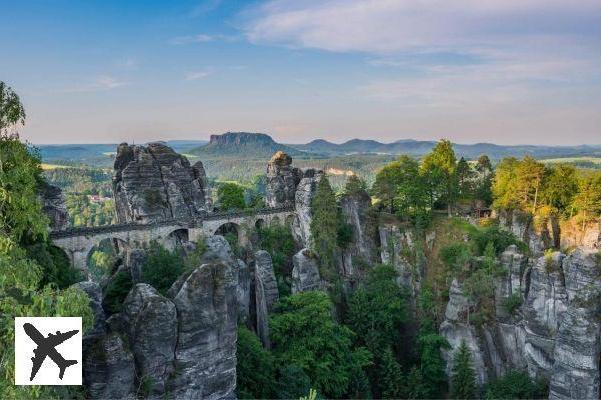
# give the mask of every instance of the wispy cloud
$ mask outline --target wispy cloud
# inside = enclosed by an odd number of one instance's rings
[[[131,57],[127,57],[116,62],[116,66],[123,69],[128,70],[137,70],[139,67],[139,63],[135,58]]]
[[[111,76],[105,75],[104,76],[100,76],[91,82],[74,87],[65,89],[64,92],[72,93],[81,92],[86,92],[107,91],[119,88],[130,84],[129,82],[123,81]]]
[[[207,14],[213,11],[218,8],[221,4],[223,0],[204,0],[194,7],[190,13],[190,16],[194,18]]]
[[[185,76],[185,80],[187,81],[191,81],[200,80],[205,78],[212,74],[212,70],[210,69],[204,69],[206,70],[188,72]]]
[[[169,43],[173,45],[181,45],[199,43],[206,43],[215,41],[219,41],[232,42],[238,40],[237,36],[219,34],[215,34],[211,35],[207,34],[198,34],[196,35],[181,36],[170,39]]]

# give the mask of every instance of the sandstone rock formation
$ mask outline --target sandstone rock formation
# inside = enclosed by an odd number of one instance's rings
[[[302,172],[297,168],[292,168],[292,158],[287,154],[281,151],[277,151],[272,157],[268,163],[267,170],[266,202],[269,207],[279,207],[294,204],[296,188],[302,177]]]
[[[223,237],[215,236],[207,240],[207,250],[200,261],[200,266],[183,274],[170,289],[167,297],[161,295],[150,285],[139,283],[132,288],[124,302],[122,311],[99,324],[92,333],[84,338],[84,384],[90,398],[119,398],[152,397],[224,399],[235,398],[236,366],[236,323],[239,314],[238,293],[239,268],[242,261],[234,259],[228,244]],[[97,283],[79,283],[80,287],[88,293],[97,319],[104,319],[102,308],[97,307],[101,295]]]
[[[319,180],[324,176],[323,171],[312,169],[303,170],[303,175],[297,187],[295,195],[295,206],[296,216],[293,225],[293,235],[301,247],[310,247],[311,237],[310,225],[312,220],[311,215],[311,202],[315,194]]]
[[[150,285],[141,283],[134,286],[125,300],[123,307],[122,317],[124,329],[127,333],[132,352],[135,360],[138,377],[147,385],[145,389],[151,393],[161,394],[165,393],[167,383],[170,376],[174,371],[174,355],[177,338],[177,314],[175,305],[169,300],[161,295]]]
[[[256,325],[257,334],[265,347],[270,347],[268,321],[268,317],[279,297],[277,282],[273,268],[271,257],[268,252],[262,250],[254,253],[254,282]]]
[[[118,222],[153,222],[169,219],[190,219],[212,210],[210,201],[205,171],[200,161],[191,166],[187,159],[162,143],[151,143],[146,146],[130,145],[123,143],[118,147],[114,165],[113,188]]]
[[[465,312],[469,303],[460,293],[458,281],[454,281],[450,290],[450,298],[440,332],[456,350],[463,338],[472,351],[479,382],[502,375],[510,368],[526,370],[532,378],[550,380],[550,399],[599,398],[599,358],[601,354],[601,327],[599,319],[599,300],[601,296],[601,276],[599,272],[599,256],[596,250],[579,248],[567,256],[558,251],[530,260],[511,245],[501,256],[501,264],[508,274],[495,278],[495,294],[496,318],[477,330],[466,323]],[[507,298],[513,295],[521,296],[523,304],[511,314],[502,308]],[[452,349],[445,357],[451,362]]]
[[[178,338],[175,353],[175,374],[169,386],[169,394],[174,398],[230,399],[235,397],[236,375],[236,323],[237,315],[236,292],[234,273],[227,263],[212,263],[202,265],[192,272],[178,290],[173,300],[177,309],[178,323]]]
[[[353,193],[346,193],[341,199],[340,203],[343,217],[346,224],[351,227],[353,233],[351,242],[345,250],[343,256],[344,277],[351,277],[356,275],[355,267],[353,264],[353,259],[358,259],[367,264],[377,262],[379,233],[375,216],[371,208],[371,198],[365,190],[361,189]]]
[[[322,288],[322,284],[316,259],[308,255],[308,249],[304,248],[293,256],[292,285],[292,292],[293,294],[307,291],[318,290]]]
[[[60,188],[46,183],[43,183],[40,187],[38,193],[40,199],[42,203],[42,210],[50,218],[50,227],[54,230],[62,230],[69,227],[69,221],[65,199]]]

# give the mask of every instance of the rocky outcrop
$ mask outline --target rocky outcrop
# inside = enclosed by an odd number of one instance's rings
[[[246,264],[234,258],[229,245],[223,237],[215,236],[207,239],[207,248],[199,262],[200,266],[183,274],[171,287],[166,298],[148,284],[139,283],[132,288],[124,302],[121,312],[112,316],[84,339],[84,383],[90,398],[118,398],[151,397],[220,399],[234,398],[236,381],[236,322],[240,313],[239,297],[246,297],[246,317],[248,317],[248,301],[250,280]],[[89,294],[97,319],[103,319],[102,309],[95,306],[101,296],[98,285],[94,283],[80,283],[82,290]],[[247,274],[245,295],[239,296],[238,282],[243,274]]]
[[[50,228],[53,230],[62,230],[69,227],[69,219],[65,199],[60,188],[43,182],[38,189],[38,195],[42,204],[42,211],[50,218]]]
[[[292,285],[291,289],[293,294],[307,291],[318,290],[322,288],[322,284],[316,259],[310,255],[308,249],[304,248],[293,256]]]
[[[161,295],[151,286],[147,284],[137,284],[130,292],[125,300],[121,317],[123,321],[124,330],[127,332],[130,346],[134,356],[138,380],[144,384],[146,392],[160,395],[165,393],[167,382],[174,370],[174,364],[175,348],[177,340],[177,314],[175,304]]]
[[[191,398],[214,399],[235,398],[236,374],[236,326],[237,314],[235,274],[230,265],[222,262],[205,264],[199,267],[190,274],[177,291],[173,301],[177,309],[178,323],[178,338],[175,353],[175,373],[170,383],[169,395],[175,398]]]
[[[572,218],[571,220],[565,221],[561,224],[561,249],[580,247],[591,249],[601,249],[601,219],[595,221],[591,221],[584,224],[576,218]]]
[[[310,247],[311,241],[311,233],[310,229],[311,221],[311,202],[315,194],[319,180],[324,176],[323,171],[312,169],[303,170],[303,175],[297,187],[295,195],[295,206],[296,216],[293,225],[293,235],[301,247]]]
[[[534,256],[541,256],[545,250],[550,248],[559,247],[560,243],[560,231],[559,224],[556,218],[552,216],[548,217],[538,217],[534,218],[529,214],[515,210],[511,211],[502,210],[497,213],[500,226],[506,230],[512,233],[520,240],[527,244],[530,251]]]
[[[554,358],[550,384],[550,399],[595,399],[599,398],[600,380],[599,360],[601,353],[601,326],[600,322],[601,302],[601,277],[599,273],[599,252],[588,249],[578,249],[564,259],[563,266],[567,294],[569,304],[561,319],[558,331],[555,339]]]
[[[377,220],[371,208],[371,198],[365,190],[361,189],[357,189],[354,193],[347,193],[340,199],[340,204],[344,221],[352,230],[352,240],[344,251],[343,258],[344,276],[349,277],[357,275],[356,269],[352,261],[359,259],[368,264],[377,262],[379,234],[377,226]]]
[[[295,200],[295,196],[296,188],[302,177],[302,172],[297,168],[292,168],[292,158],[287,154],[281,151],[277,151],[268,162],[267,171],[266,204],[270,207],[279,207],[293,204]]]
[[[210,201],[205,171],[200,161],[191,166],[187,159],[162,143],[152,143],[146,146],[129,145],[124,142],[118,146],[114,167],[113,188],[118,222],[140,222],[144,223],[153,222],[169,219],[188,219],[196,217],[211,210]]]
[[[397,225],[383,225],[379,227],[380,257],[382,263],[392,265],[398,273],[397,283],[410,289],[412,299],[416,299],[421,287],[422,273],[425,267],[423,258],[416,256],[416,240],[413,230],[401,230]]]
[[[129,271],[131,275],[132,281],[135,284],[141,282],[142,280],[143,267],[147,257],[147,251],[143,249],[126,249],[124,257],[124,263],[126,267]]]
[[[488,381],[489,377],[485,367],[484,354],[484,347],[476,331],[474,326],[468,323],[469,315],[469,308],[473,306],[464,295],[457,280],[455,278],[451,285],[449,293],[449,301],[445,313],[445,319],[440,327],[440,334],[450,343],[451,349],[443,349],[442,352],[447,364],[447,375],[450,376],[453,368],[454,354],[464,340],[472,355],[473,364],[476,375],[476,380],[478,385],[482,385]]]
[[[257,334],[265,347],[270,348],[268,321],[268,317],[279,297],[277,282],[273,268],[271,257],[268,252],[262,250],[254,254],[254,282],[256,325]]]
[[[121,337],[116,331],[105,335],[98,335],[83,337],[83,382],[89,398],[96,399],[133,399],[137,390],[136,385],[135,366],[133,356]]]
[[[92,331],[87,334],[89,335],[94,335],[103,334],[106,329],[106,315],[102,306],[103,295],[102,294],[102,289],[98,283],[91,281],[82,281],[71,286],[83,291],[87,295],[90,300],[89,304],[94,316],[94,323]]]

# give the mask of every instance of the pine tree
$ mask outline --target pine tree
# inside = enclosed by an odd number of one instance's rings
[[[335,195],[330,185],[328,178],[324,176],[319,181],[315,195],[311,203],[311,212],[312,218],[310,226],[312,237],[310,244],[310,248],[319,258],[324,278],[331,281],[333,280],[336,272],[335,258],[337,250],[338,224],[338,210]]]
[[[389,347],[383,351],[379,361],[379,379],[380,383],[381,397],[385,399],[403,398],[403,378],[401,369],[399,364],[395,358],[392,349]]]
[[[454,365],[452,369],[451,386],[451,398],[456,399],[473,399],[476,395],[476,389],[475,374],[472,361],[472,355],[464,339],[461,343],[454,357]]]

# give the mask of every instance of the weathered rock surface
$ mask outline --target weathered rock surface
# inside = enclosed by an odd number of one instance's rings
[[[277,151],[268,162],[267,171],[266,204],[270,207],[279,207],[293,204],[295,200],[295,196],[296,188],[302,177],[302,172],[297,168],[292,167],[292,158],[287,154],[281,151]]]
[[[100,335],[88,336],[83,339],[83,382],[90,399],[134,399],[136,391],[135,378],[135,366],[133,356],[119,334],[114,332],[106,335]]]
[[[146,260],[147,254],[146,250],[140,249],[127,249],[125,252],[124,261],[125,265],[130,272],[132,278],[132,282],[135,284],[141,282],[142,280],[143,267]]]
[[[445,313],[445,319],[440,327],[440,334],[448,341],[451,346],[450,350],[443,350],[442,353],[447,363],[447,375],[451,376],[455,352],[464,340],[471,352],[476,378],[477,384],[482,385],[488,381],[489,377],[485,367],[483,346],[473,326],[467,323],[469,311],[470,303],[464,295],[458,282],[455,278],[451,285],[449,293],[449,301]]]
[[[344,253],[343,258],[344,275],[347,277],[355,276],[357,272],[352,260],[358,258],[366,263],[370,264],[377,261],[378,253],[378,231],[376,218],[371,209],[371,198],[365,190],[359,190],[354,193],[345,194],[341,199],[340,203],[344,222],[349,225],[352,229],[353,234],[352,239]]]
[[[316,259],[308,254],[308,249],[304,248],[293,256],[292,285],[292,293],[306,292],[307,291],[318,290],[322,288],[322,284]]]
[[[190,219],[211,210],[210,202],[205,171],[200,161],[191,166],[187,159],[162,143],[152,143],[146,146],[130,145],[123,143],[118,146],[114,167],[113,188],[118,222],[153,222],[168,219]]]
[[[516,211],[511,212],[503,211],[499,211],[498,214],[500,226],[512,233],[519,239],[528,245],[531,253],[535,256],[541,256],[547,248],[559,247],[560,243],[560,233],[559,224],[556,218],[533,219],[531,215]]]
[[[90,300],[90,306],[94,315],[94,323],[92,331],[87,334],[89,335],[104,334],[106,327],[106,316],[102,304],[103,297],[102,294],[102,289],[98,283],[91,281],[83,281],[77,283],[72,286],[81,290],[86,293]]]
[[[175,374],[170,384],[170,394],[173,398],[214,399],[235,398],[236,374],[236,327],[237,313],[235,273],[229,264],[223,262],[206,264],[199,267],[190,274],[173,299],[178,315],[178,339],[175,354]]]
[[[268,321],[268,317],[279,297],[277,282],[273,268],[271,257],[268,252],[262,250],[254,253],[254,283],[256,322],[256,326],[257,334],[265,347],[270,347]]]
[[[138,378],[146,383],[148,392],[160,395],[164,393],[168,379],[174,371],[174,364],[175,348],[177,340],[177,313],[174,303],[162,296],[150,285],[141,283],[134,286],[126,298],[123,306],[122,317],[124,327],[128,334],[130,347],[134,356]]]
[[[310,247],[311,237],[310,225],[312,220],[311,215],[311,202],[315,194],[317,187],[319,181],[323,175],[323,171],[312,169],[303,170],[303,176],[297,187],[295,195],[295,206],[296,216],[293,225],[293,235],[301,247]]]
[[[599,398],[600,378],[599,362],[601,351],[601,326],[599,317],[601,309],[601,277],[599,273],[599,255],[597,251],[579,248],[564,259],[563,269],[569,305],[560,322],[560,326],[555,339],[554,360],[550,384],[550,399],[595,399]]]
[[[64,196],[60,188],[46,183],[44,183],[39,187],[38,194],[42,204],[42,211],[50,218],[50,227],[54,230],[62,230],[70,227],[67,209]]]
[[[416,299],[421,287],[422,273],[424,266],[422,262],[417,263],[408,256],[415,252],[415,240],[413,232],[410,230],[401,231],[397,225],[381,225],[379,229],[380,255],[382,263],[392,265],[398,273],[398,283],[409,288],[412,295],[412,299]]]

